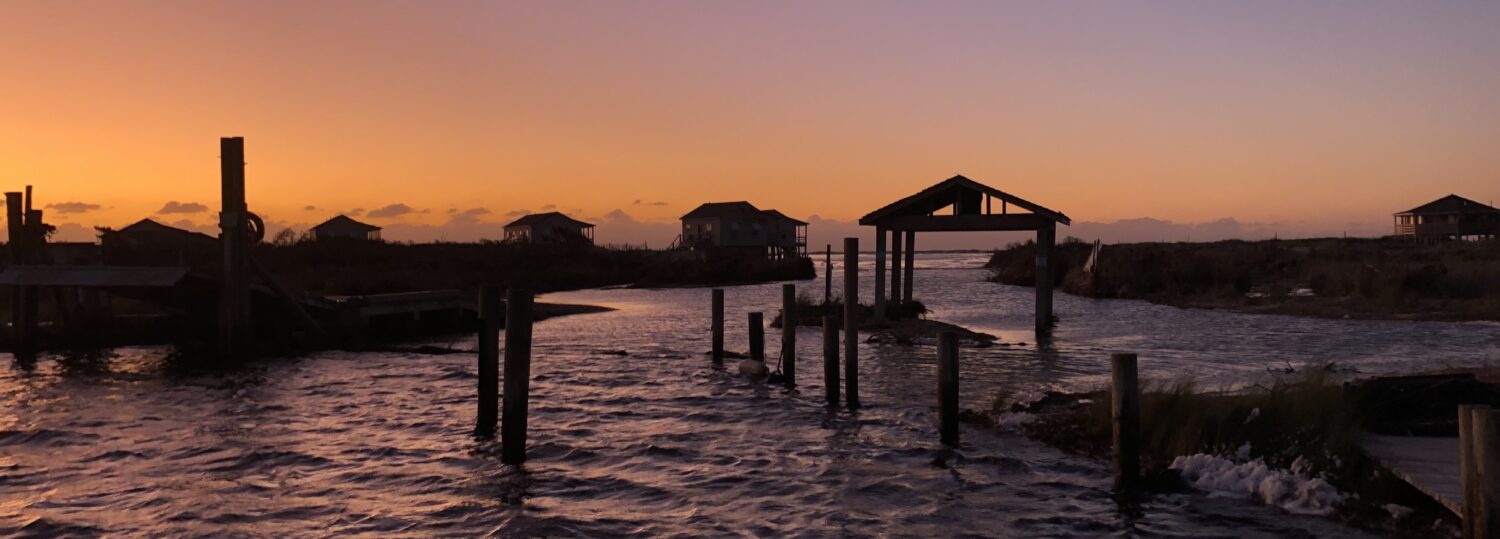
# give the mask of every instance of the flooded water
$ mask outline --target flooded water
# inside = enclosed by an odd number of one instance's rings
[[[522,468],[500,465],[497,446],[473,441],[474,357],[329,352],[264,362],[230,373],[181,373],[169,367],[160,348],[120,349],[103,358],[47,357],[32,371],[19,370],[7,357],[0,365],[0,536],[541,536],[1008,537],[1128,535],[1211,537],[1359,536],[1329,520],[1291,515],[1247,501],[1176,493],[1124,511],[1111,498],[1107,464],[1062,454],[1012,433],[967,427],[956,455],[944,467],[934,431],[933,348],[861,345],[862,412],[830,412],[821,405],[820,334],[814,327],[798,332],[801,386],[796,392],[753,384],[708,365],[708,289],[618,290],[553,293],[543,301],[608,305],[614,312],[548,320],[535,326],[529,462]],[[1500,360],[1500,325],[1335,321],[1183,310],[1127,301],[1094,301],[1059,294],[1057,312],[1063,320],[1052,343],[1039,347],[1031,334],[1031,290],[985,283],[975,255],[926,255],[919,265],[915,295],[935,309],[933,317],[1000,334],[1011,345],[962,352],[965,405],[984,408],[996,394],[1091,386],[1102,381],[1110,351],[1138,351],[1144,376],[1194,376],[1209,383],[1240,384],[1284,363],[1333,362],[1367,372]],[[775,284],[728,288],[728,348],[744,351],[747,311],[776,312],[781,290]],[[822,281],[803,281],[798,286],[822,295]],[[441,344],[473,348],[472,336]],[[774,330],[766,349],[779,350]]]

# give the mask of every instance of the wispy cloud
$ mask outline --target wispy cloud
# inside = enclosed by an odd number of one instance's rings
[[[173,214],[202,213],[208,210],[206,205],[194,202],[188,202],[168,201],[161,209],[156,212],[159,214]]]
[[[396,203],[369,211],[366,216],[372,218],[393,218],[411,214],[428,213],[428,210],[422,209],[416,209],[403,203]]]
[[[62,214],[80,214],[100,209],[101,205],[82,202],[62,202],[60,203],[48,204],[44,209],[50,209]]]

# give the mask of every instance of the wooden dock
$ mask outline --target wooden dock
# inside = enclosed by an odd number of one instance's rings
[[[1462,494],[1459,437],[1419,437],[1367,435],[1362,438],[1361,445],[1366,454],[1395,475],[1442,504],[1456,515],[1462,515]]]

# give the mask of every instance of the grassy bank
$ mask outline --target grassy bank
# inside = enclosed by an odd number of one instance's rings
[[[1323,493],[1344,493],[1329,516],[1360,528],[1408,537],[1450,537],[1459,522],[1450,512],[1367,459],[1358,447],[1363,432],[1405,430],[1427,418],[1392,416],[1387,408],[1395,405],[1410,408],[1414,400],[1407,387],[1364,390],[1336,382],[1332,372],[1314,366],[1275,382],[1236,392],[1209,391],[1184,381],[1144,387],[1141,402],[1142,469],[1153,490],[1179,490],[1187,485],[1184,468],[1196,459],[1240,464],[1276,477],[1239,494],[1259,498],[1265,503],[1305,503],[1286,478],[1296,476],[1303,488],[1323,486]],[[999,400],[991,417],[1022,413],[1034,418],[1019,427],[1028,436],[1073,453],[1105,460],[1110,459],[1112,424],[1109,393],[1104,390],[1073,394],[1052,393],[1036,402],[1006,406]],[[1438,417],[1453,417],[1454,402],[1474,395],[1457,396],[1449,385],[1428,402]],[[1493,387],[1469,380],[1458,385],[1494,398]]]
[[[1244,311],[1342,318],[1458,320],[1500,320],[1500,242],[1451,242],[1434,246],[1393,239],[1330,239],[1118,244],[1103,246],[1095,272],[1082,271],[1093,245],[1070,239],[1058,245],[1053,258],[1053,281],[1063,292],[1095,298],[1129,298],[1185,307],[1227,308]],[[996,282],[1028,286],[1034,283],[1035,244],[1015,244],[994,253],[988,265]]]
[[[489,283],[523,286],[541,292],[618,285],[661,286],[727,284],[814,278],[813,265],[806,259],[779,262],[718,252],[657,251],[632,249],[609,249],[586,245],[530,245],[487,242],[410,244],[358,241],[325,241],[279,245],[265,244],[256,246],[255,258],[289,288],[327,295],[351,295],[445,289],[466,289]]]

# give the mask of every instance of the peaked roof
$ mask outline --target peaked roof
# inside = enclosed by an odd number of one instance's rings
[[[201,233],[166,225],[149,218],[145,218],[132,224],[113,231],[113,233],[136,234],[170,234],[185,237],[204,238],[217,241],[217,238]]]
[[[808,223],[788,216],[774,209],[768,209],[761,212],[763,215],[774,218],[792,222],[799,225],[808,225]]]
[[[1408,214],[1431,214],[1454,213],[1500,213],[1500,209],[1453,194],[1404,212],[1400,212],[1395,215]]]
[[[506,225],[505,228],[521,226],[534,226],[545,223],[550,223],[556,225],[571,225],[581,227],[593,227],[595,225],[574,219],[566,215],[559,212],[554,211],[537,214],[529,214],[518,219]]]
[[[369,224],[355,220],[345,215],[341,214],[311,228],[317,230],[327,227],[338,226],[346,226],[353,227],[365,232],[380,231],[381,227]]]
[[[746,201],[735,201],[733,202],[715,202],[702,204],[687,214],[683,215],[680,219],[722,217],[727,216],[763,213],[758,208]]]
[[[1000,199],[1038,215],[1066,225],[1071,225],[1071,219],[1064,214],[980,183],[961,175],[957,175],[867,214],[858,221],[862,225],[872,225],[887,217],[903,215],[925,215],[953,203],[955,199],[955,191],[987,194]]]

